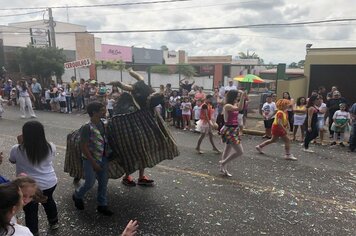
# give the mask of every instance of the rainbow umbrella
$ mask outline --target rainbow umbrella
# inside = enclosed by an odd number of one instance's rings
[[[233,80],[235,80],[240,82],[253,83],[265,83],[265,81],[259,77],[255,75],[251,74],[247,74],[245,75],[241,75],[233,78]]]

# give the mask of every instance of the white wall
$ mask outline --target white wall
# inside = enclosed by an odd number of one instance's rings
[[[170,75],[166,75],[151,73],[151,86],[158,89],[161,84],[165,85],[168,83],[172,84],[173,89],[179,89],[179,75],[177,74]],[[97,72],[99,82],[103,82],[107,83],[113,81],[120,81],[120,71],[114,70],[106,70],[98,69]],[[206,76],[207,77],[195,77],[194,79],[196,85],[204,87],[204,90],[208,91],[212,91],[213,81],[213,77],[210,78]],[[77,80],[84,78],[85,80],[89,79],[89,69],[85,68],[76,69]],[[124,83],[129,84],[133,84],[136,80],[130,76],[127,71],[122,71],[122,79]],[[62,77],[63,82],[70,82],[71,76],[74,76],[74,69],[65,70],[65,74]],[[144,76],[146,84],[148,82],[148,76],[146,72],[140,72],[139,73]],[[189,83],[194,82],[191,79]],[[180,78],[183,79],[183,76]]]

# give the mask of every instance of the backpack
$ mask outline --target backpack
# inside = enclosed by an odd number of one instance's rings
[[[64,166],[64,172],[68,173],[72,177],[84,179],[84,174],[82,160],[82,154],[80,144],[80,137],[82,128],[89,123],[86,123],[78,129],[71,132],[67,135],[67,139],[65,159]],[[111,154],[111,159],[109,163],[108,173],[108,177],[113,179],[117,179],[121,177],[125,173],[119,162],[119,159],[112,156]]]
[[[82,127],[78,129],[73,131],[67,135],[67,139],[66,150],[64,166],[64,172],[68,173],[72,177],[79,178],[83,178],[84,176],[82,161],[82,154],[80,144],[80,138],[81,130],[84,125]]]

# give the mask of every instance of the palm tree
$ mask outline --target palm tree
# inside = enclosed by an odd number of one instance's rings
[[[258,63],[261,64],[265,63],[263,62],[265,61],[261,58],[254,52],[251,54],[250,55],[248,50],[247,49],[247,54],[246,54],[243,52],[239,52],[238,55],[240,59],[258,59]]]

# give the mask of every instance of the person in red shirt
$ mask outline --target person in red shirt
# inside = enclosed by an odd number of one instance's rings
[[[289,122],[288,117],[287,109],[288,109],[290,105],[290,101],[287,99],[281,99],[276,102],[276,106],[278,110],[276,114],[275,119],[272,125],[272,138],[256,146],[256,150],[262,154],[265,153],[262,151],[263,147],[264,147],[275,142],[280,138],[284,141],[285,147],[285,159],[288,160],[297,160],[290,152],[290,141],[288,137]]]

